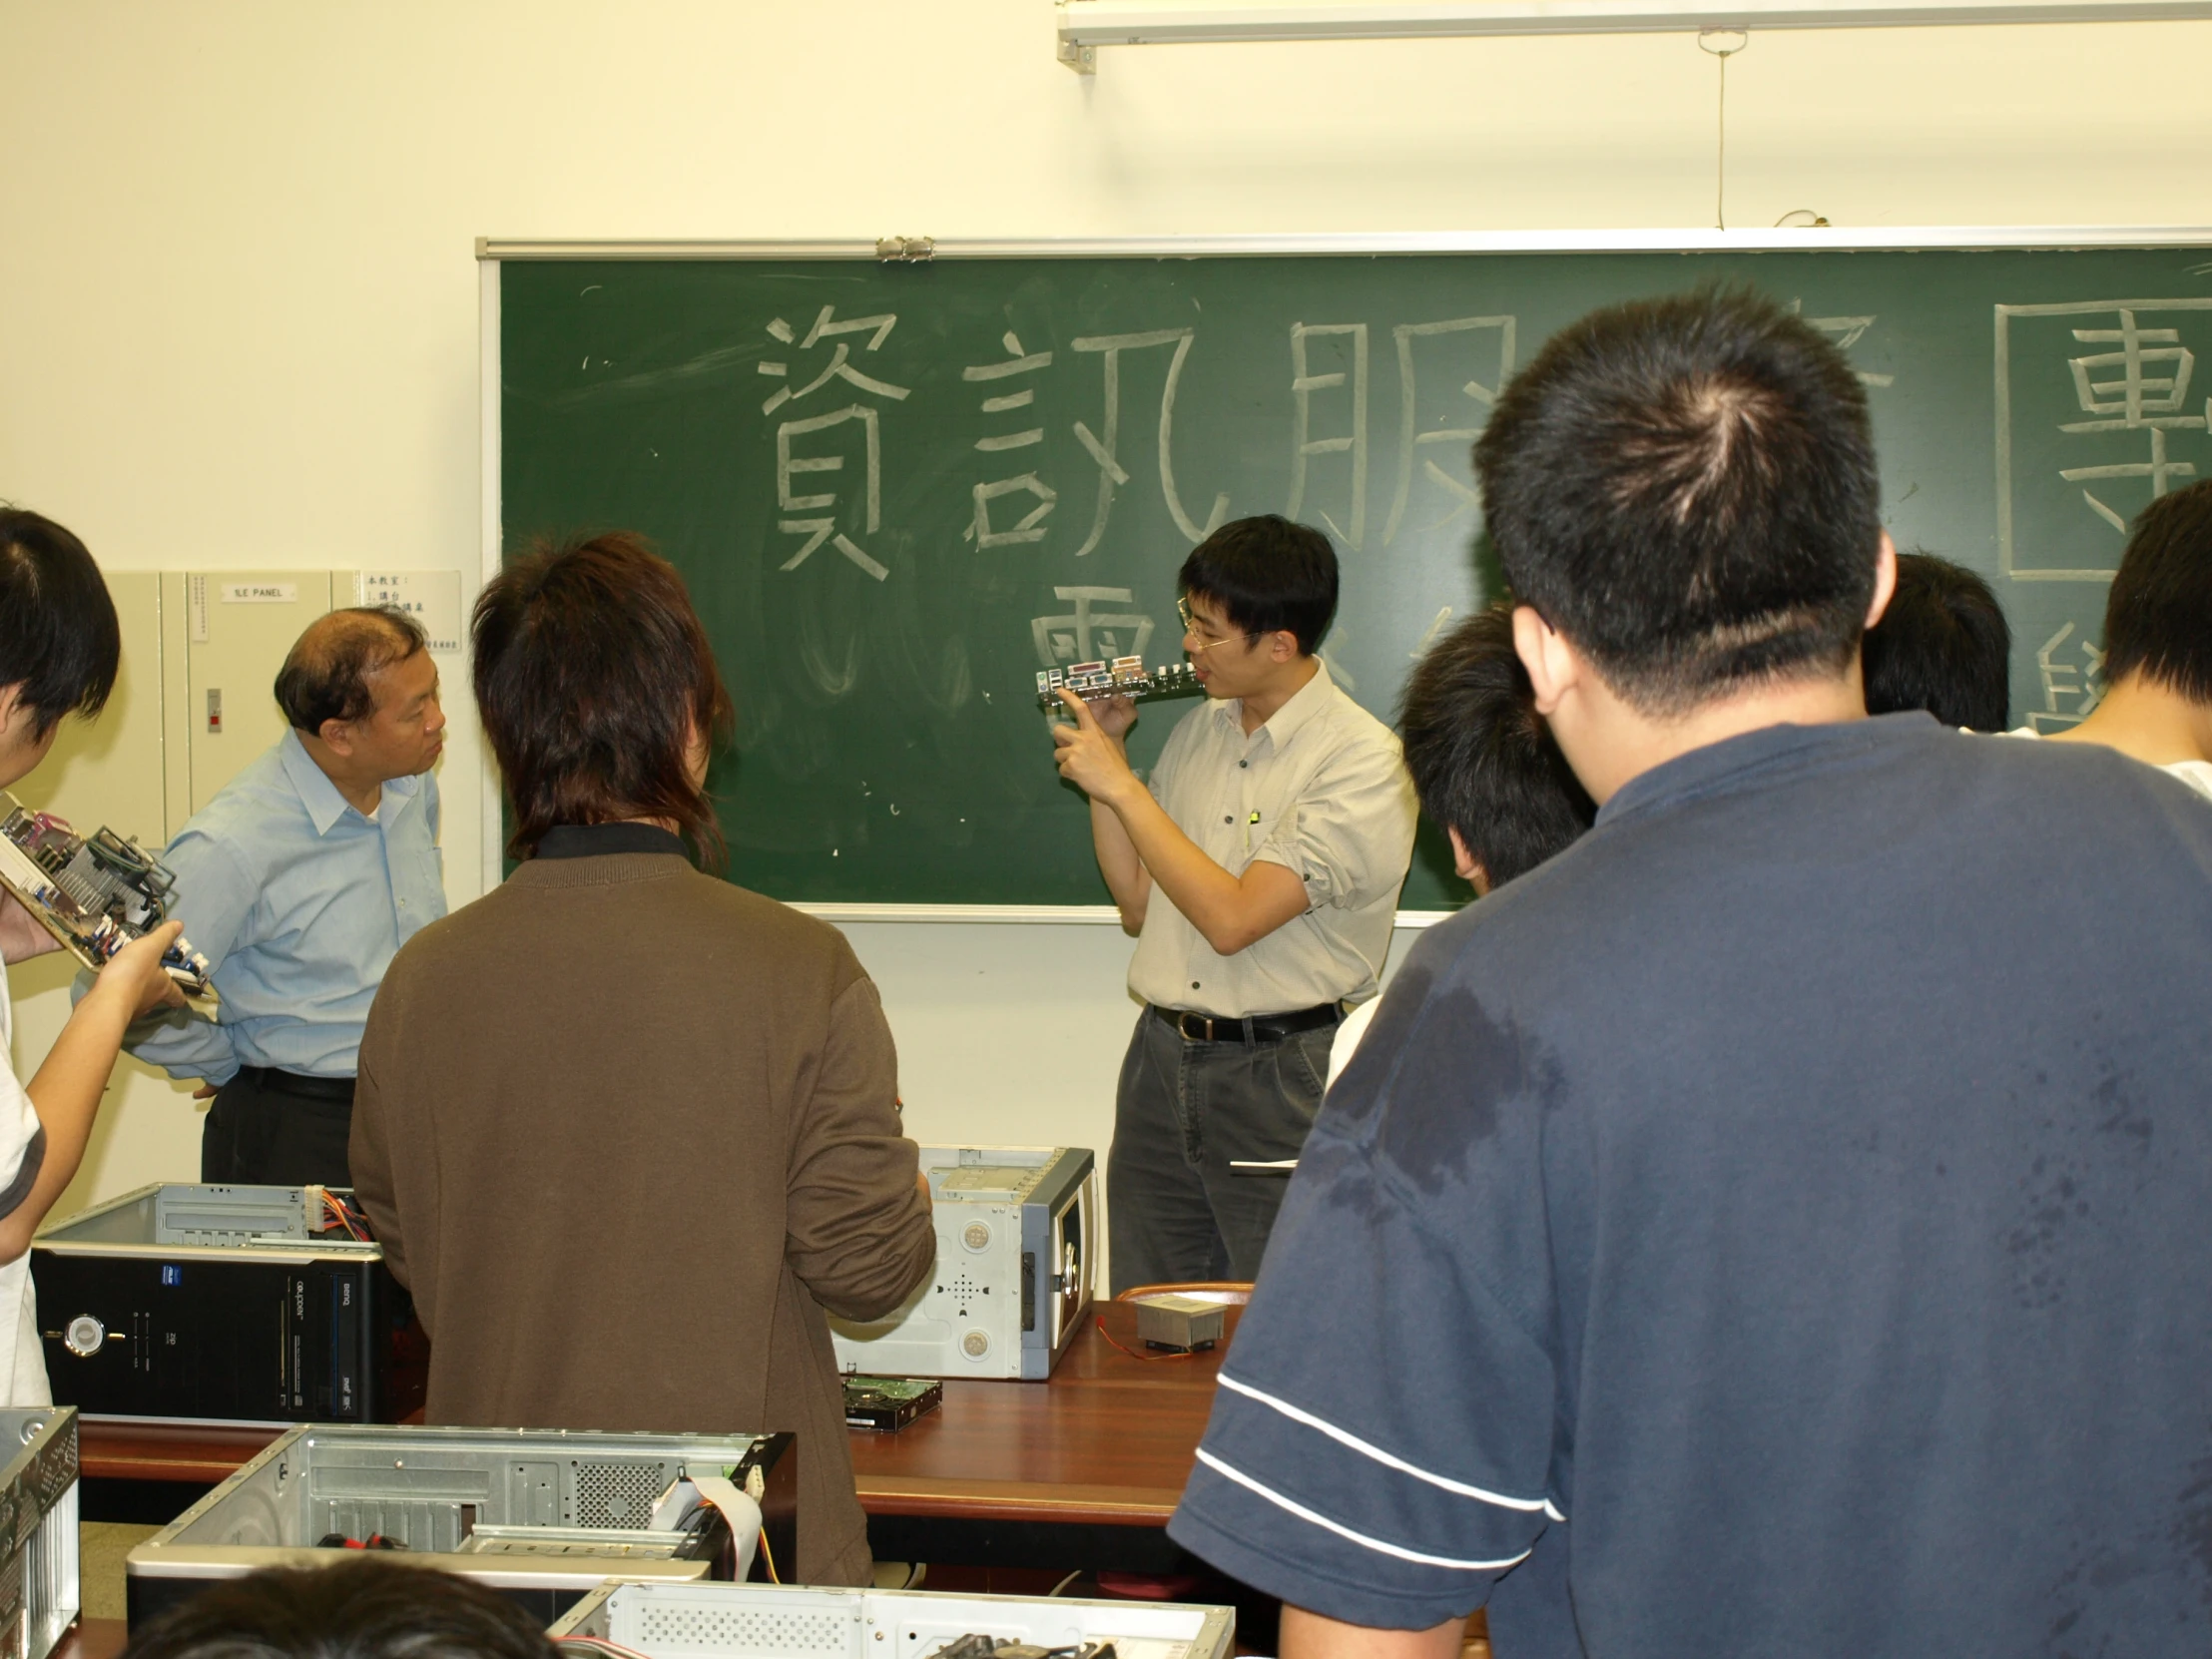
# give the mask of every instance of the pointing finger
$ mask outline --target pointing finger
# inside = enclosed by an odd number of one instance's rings
[[[1087,702],[1063,686],[1059,691],[1059,696],[1069,708],[1081,726],[1095,729],[1098,723]]]

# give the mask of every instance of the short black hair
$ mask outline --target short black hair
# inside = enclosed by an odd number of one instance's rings
[[[2104,681],[2112,685],[2136,674],[2195,703],[2212,703],[2212,478],[2157,498],[2138,515],[2109,592],[2104,625]]]
[[[473,1581],[424,1566],[356,1556],[327,1566],[268,1568],[242,1578],[215,1582],[160,1617],[132,1629],[125,1659],[555,1659],[560,1652],[520,1605]]]
[[[1415,666],[1400,699],[1399,726],[1406,761],[1422,810],[1437,824],[1456,832],[1494,887],[1525,873],[1574,842],[1593,824],[1597,808],[1576,778],[1536,708],[1533,687],[1513,645],[1512,606],[1503,603],[1468,617],[1440,637]]]
[[[316,620],[295,642],[275,680],[275,697],[291,728],[314,736],[325,722],[352,723],[373,714],[376,702],[369,678],[394,664],[411,659],[425,644],[425,633],[412,616],[394,606],[343,608]]]
[[[1614,692],[1650,715],[1680,714],[1750,682],[1847,668],[1873,595],[1880,535],[1878,473],[1863,388],[1836,346],[1813,326],[1748,288],[1708,287],[1693,293],[1601,308],[1555,334],[1507,385],[1473,451],[1489,533],[1510,588],[1587,657]]]
[[[1956,563],[1918,550],[1897,556],[1897,588],[1881,619],[1865,636],[1862,649],[1866,707],[1871,715],[1926,709],[1946,726],[1987,733],[2002,732],[2009,726],[2010,629],[1992,589],[1978,574]]]
[[[113,601],[85,544],[62,525],[26,509],[0,505],[0,687],[20,686],[19,702],[33,713],[35,735],[42,739],[68,714],[97,717],[111,695],[120,667],[120,629]]]
[[[1276,630],[1293,632],[1301,655],[1313,656],[1332,622],[1339,598],[1340,575],[1337,555],[1326,534],[1272,513],[1225,523],[1205,538],[1186,559],[1177,577],[1178,594],[1212,600],[1251,641]]]

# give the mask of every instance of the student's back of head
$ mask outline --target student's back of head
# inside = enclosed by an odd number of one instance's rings
[[[1399,725],[1405,760],[1423,811],[1452,836],[1464,871],[1482,892],[1513,879],[1559,852],[1590,827],[1596,812],[1536,710],[1533,688],[1514,648],[1510,605],[1496,605],[1462,621],[1438,639],[1410,675],[1401,699]]]
[[[2212,479],[2157,498],[2138,516],[2108,593],[2104,633],[2103,690],[2076,725],[2049,735],[2057,742],[2102,745],[2165,771],[2204,795],[2212,797]]]
[[[111,693],[120,667],[120,630],[113,604],[97,567],[83,542],[63,526],[29,510],[0,505],[0,690],[20,686],[15,705],[28,713],[28,735],[43,740],[68,713],[97,716]]]
[[[1896,591],[1876,626],[1866,634],[1863,649],[1863,674],[1867,711],[1873,715],[1925,709],[1946,726],[1990,733],[2003,731],[2008,723],[2010,631],[2002,611],[1987,582],[1967,568],[1923,552],[1898,555]]]
[[[2114,686],[2135,677],[2190,702],[2212,706],[2212,478],[2157,498],[2138,516],[2109,592],[2104,627],[2104,680]]]
[[[1674,716],[1758,682],[1843,672],[1858,646],[1875,590],[1881,534],[1878,473],[1862,386],[1830,339],[1771,300],[1746,290],[1713,289],[1601,309],[1556,333],[1502,394],[1474,451],[1488,528],[1513,593],[1583,654],[1619,698],[1648,716]]]
[[[162,1617],[133,1631],[125,1659],[554,1659],[559,1651],[520,1607],[472,1581],[431,1569],[370,1558],[352,1558],[325,1567],[275,1568],[213,1585]]]
[[[644,819],[675,823],[712,863],[724,848],[703,773],[705,754],[728,733],[733,713],[709,643],[678,572],[634,533],[611,532],[533,550],[508,561],[479,596],[472,618],[474,692],[484,728],[515,814],[509,851],[527,856],[555,826]]]

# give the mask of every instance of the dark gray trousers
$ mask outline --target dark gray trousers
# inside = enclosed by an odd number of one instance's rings
[[[1232,1160],[1270,1161],[1298,1156],[1322,1101],[1334,1024],[1261,1044],[1188,1041],[1148,1010],[1140,1016],[1120,1073],[1114,1136],[1107,1167],[1111,1284],[1114,1294],[1146,1284],[1254,1280],[1289,1182],[1282,1176],[1232,1174]]]
[[[351,1112],[349,1080],[312,1080],[312,1094],[288,1084],[285,1074],[245,1067],[219,1090],[203,1126],[202,1183],[293,1186],[312,1183],[349,1189],[349,1136]]]

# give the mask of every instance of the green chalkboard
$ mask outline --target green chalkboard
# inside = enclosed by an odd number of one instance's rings
[[[584,526],[647,532],[685,572],[739,706],[738,739],[715,773],[736,880],[793,900],[1026,905],[1104,902],[1081,800],[1057,781],[1032,686],[1040,665],[1136,651],[1155,663],[1177,653],[1173,573],[1196,538],[1222,517],[1280,510],[1330,530],[1345,564],[1344,605],[1324,655],[1359,701],[1388,720],[1408,665],[1437,626],[1490,595],[1466,453],[1500,381],[1552,331],[1596,304],[1721,278],[1757,283],[1833,333],[1869,383],[1893,534],[1989,574],[2013,620],[2015,710],[2045,727],[2076,719],[2097,693],[2099,617],[2126,521],[2157,492],[2212,469],[2200,352],[2212,351],[2212,256],[2202,249],[1148,258],[950,258],[888,266],[870,260],[510,258],[499,268],[500,512],[506,546]],[[1403,905],[1444,908],[1464,896],[1431,845],[1416,857]],[[1146,765],[1186,705],[1148,708],[1132,748]]]

